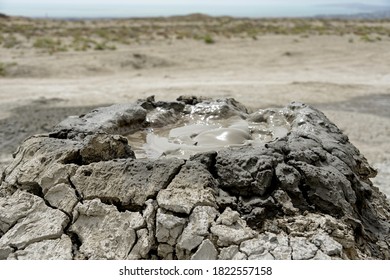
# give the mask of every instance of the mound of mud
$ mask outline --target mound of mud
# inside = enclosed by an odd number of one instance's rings
[[[284,108],[259,110],[252,112],[233,99],[213,100],[194,97],[179,97],[177,102],[156,102],[153,97],[133,104],[121,104],[96,109],[85,115],[67,118],[47,134],[30,137],[20,146],[12,163],[3,171],[0,192],[0,259],[390,259],[390,207],[385,197],[370,181],[376,174],[364,157],[349,141],[347,137],[318,110],[300,103],[292,103]]]

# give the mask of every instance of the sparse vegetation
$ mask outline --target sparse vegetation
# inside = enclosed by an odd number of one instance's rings
[[[14,35],[10,35],[6,37],[2,40],[3,42],[3,44],[2,44],[4,48],[13,48],[17,46],[21,43]]]
[[[91,20],[70,21],[42,19],[10,18],[6,21],[0,21],[0,45],[5,48],[29,48],[32,43],[35,48],[51,53],[69,50],[79,51],[98,50],[113,50],[122,45],[134,44],[165,40],[170,41],[175,40],[200,40],[207,44],[213,44],[220,38],[230,39],[235,38],[257,40],[262,36],[267,34],[282,35],[291,35],[298,39],[316,36],[336,35],[341,36],[355,36],[366,42],[374,42],[386,40],[390,37],[390,20],[382,20],[378,21],[319,19],[301,19],[297,18],[283,19],[252,19],[224,17],[209,17],[204,15],[198,16],[190,15],[181,17],[145,19]]]
[[[0,62],[0,77],[2,77],[7,76],[9,68],[17,65],[17,63],[13,62],[6,63],[2,62]]]
[[[45,50],[52,54],[53,53],[61,51],[67,51],[67,49],[66,47],[62,45],[62,43],[60,39],[55,39],[57,40],[47,37],[42,37],[36,39],[33,45],[36,48]]]
[[[2,77],[6,75],[6,67],[4,63],[0,62],[0,76]]]
[[[212,37],[212,36],[208,34],[206,35],[205,35],[203,39],[206,44],[214,44],[215,42],[215,41]]]
[[[365,34],[361,36],[360,39],[365,42],[375,42],[375,39],[368,35],[369,34]]]
[[[77,36],[78,37],[74,37],[71,46],[75,51],[88,51],[86,50],[91,49],[96,45],[96,41],[93,40],[85,37],[81,37]]]
[[[94,49],[97,50],[103,51],[104,50],[116,50],[116,46],[114,45],[109,45],[107,41],[99,43],[98,44],[97,42]]]

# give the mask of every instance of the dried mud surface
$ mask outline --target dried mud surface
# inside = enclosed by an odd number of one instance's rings
[[[5,259],[302,259],[389,259],[390,206],[384,195],[372,184],[371,179],[377,174],[357,148],[350,143],[348,137],[321,112],[312,107],[296,102],[278,110],[273,109],[253,110],[247,108],[233,99],[214,99],[191,97],[179,97],[177,102],[155,101],[153,97],[130,104],[120,104],[96,109],[78,117],[68,117],[47,133],[30,137],[19,147],[12,162],[3,172],[0,193],[0,258]],[[175,122],[184,115],[193,114],[208,118],[227,118],[233,116],[259,123],[271,123],[280,111],[290,127],[288,134],[260,143],[254,142],[238,147],[229,147],[196,154],[187,159],[161,156],[157,159],[137,158],[125,135]],[[55,247],[55,252],[45,249]]]

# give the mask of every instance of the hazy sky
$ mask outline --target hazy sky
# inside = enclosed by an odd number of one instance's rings
[[[390,0],[371,0],[367,1],[341,0],[269,0],[239,0],[241,1],[233,0],[0,0],[0,5],[6,6],[10,5],[14,6],[19,5],[30,5],[34,4],[39,5],[43,4],[52,6],[57,4],[76,5],[82,5],[113,4],[131,4],[144,5],[148,4],[155,5],[165,5],[169,4],[174,5],[254,5],[258,4],[265,5],[281,5],[279,4],[289,5],[308,4],[306,5],[326,4],[358,3],[379,5],[390,4]]]
[[[192,0],[0,0],[0,12],[13,15],[36,16],[64,16],[69,17],[76,16],[149,16],[160,15],[183,14],[196,12],[200,12],[215,15],[223,14],[245,16],[303,16],[321,14],[353,13],[356,12],[370,12],[368,6],[352,6],[348,4],[379,5],[377,6],[390,5],[390,0],[291,0]]]

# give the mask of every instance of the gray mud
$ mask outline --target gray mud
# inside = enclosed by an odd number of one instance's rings
[[[0,119],[0,174],[5,166],[12,161],[12,155],[17,149],[20,144],[27,138],[33,135],[50,132],[54,126],[64,119],[71,115],[81,115],[97,107],[95,106],[67,107],[61,107],[62,99],[47,99],[43,98],[34,101],[29,104],[22,106],[18,106],[10,110],[10,116],[4,119]],[[1,108],[4,110],[7,108]]]
[[[42,98],[25,105],[13,108],[9,117],[5,119],[0,119],[0,174],[4,167],[12,161],[12,155],[20,144],[28,137],[33,135],[50,132],[54,126],[67,117],[74,115],[76,116],[81,115],[97,107],[96,106],[66,107],[60,106],[63,100],[58,98],[52,99],[48,99]],[[322,110],[335,110],[349,112],[356,112],[365,113],[390,118],[390,99],[389,95],[383,94],[375,94],[375,95],[356,97],[344,102],[336,102],[311,104]],[[383,162],[373,162],[373,166],[378,169],[378,175],[373,181],[387,196],[390,200],[390,168],[389,161]],[[132,139],[136,142],[134,152],[140,156],[145,155],[145,152],[141,145],[146,142],[146,132],[140,132],[127,138]],[[0,106],[0,109],[5,110],[6,108]],[[105,107],[105,104],[100,105]]]
[[[390,259],[390,205],[386,198],[371,182],[377,174],[364,157],[335,124],[331,123],[322,112],[310,106],[294,102],[280,109],[290,128],[287,133],[262,142],[254,142],[239,146],[222,147],[216,151],[201,152],[183,159],[177,157],[137,158],[128,139],[124,137],[145,129],[153,129],[175,123],[184,115],[191,116],[194,109],[197,116],[228,119],[233,116],[257,123],[270,124],[275,114],[275,109],[251,111],[233,99],[212,100],[183,97],[176,102],[156,102],[152,97],[133,104],[121,104],[95,109],[80,117],[68,117],[46,134],[36,135],[25,140],[15,154],[15,158],[2,174],[0,192],[0,259],[240,259],[244,260],[281,259],[288,260],[325,259]],[[174,131],[176,136],[184,131]],[[199,103],[203,109],[196,110]]]
[[[259,145],[285,136],[290,129],[290,125],[284,116],[282,111],[276,109],[264,111],[260,110],[250,119],[245,119],[241,116],[237,115],[221,118],[216,115],[208,116],[205,112],[201,112],[202,108],[197,111],[184,113],[177,116],[177,120],[164,126],[150,127],[127,136],[138,158],[146,157],[151,158],[157,158],[163,155],[169,157],[177,157],[187,159],[197,153],[215,151],[228,147],[238,147],[248,145]],[[159,109],[152,113],[152,118],[159,118],[170,113],[164,109]],[[223,113],[216,109],[217,115]]]
[[[8,118],[0,119],[0,153],[2,154],[6,153],[9,154],[15,152],[17,148],[22,142],[23,140],[32,135],[50,132],[54,126],[67,117],[73,115],[81,115],[97,107],[95,106],[69,107],[61,107],[57,106],[64,100],[60,99],[46,99],[42,98],[34,101],[29,104],[12,109]],[[106,106],[103,103],[102,106]]]
[[[390,118],[390,94],[371,94],[373,95],[355,97],[343,102],[336,102],[324,103],[312,104],[322,110],[336,110],[350,112],[354,112],[365,113],[375,115],[382,117]]]

